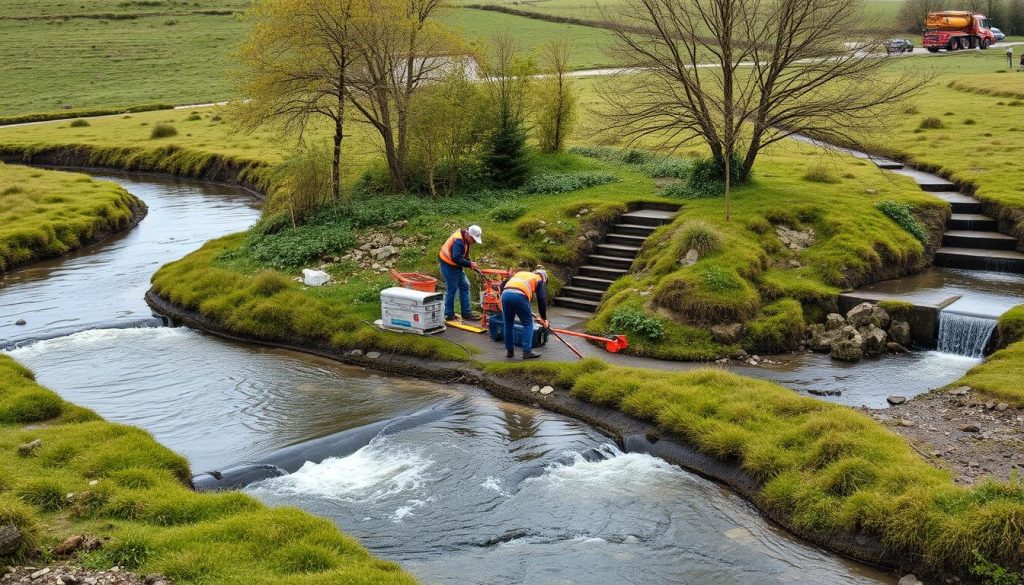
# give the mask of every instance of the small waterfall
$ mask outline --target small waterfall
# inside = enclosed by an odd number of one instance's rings
[[[942,311],[939,316],[938,350],[942,352],[962,355],[977,358],[984,357],[984,350],[996,326],[995,319],[954,312]]]

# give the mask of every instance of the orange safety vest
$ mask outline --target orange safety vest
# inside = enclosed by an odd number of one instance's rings
[[[543,280],[541,276],[535,273],[523,271],[515,274],[507,281],[504,290],[516,290],[525,294],[529,301],[532,301],[537,288]]]
[[[468,257],[470,246],[469,240],[464,239],[462,235],[462,229],[456,231],[452,234],[441,248],[438,255],[440,260],[452,266],[459,267],[460,265],[455,262],[452,256],[453,247],[456,240],[464,240],[465,251],[464,254]]]

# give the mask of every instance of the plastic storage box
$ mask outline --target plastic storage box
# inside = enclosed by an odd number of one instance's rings
[[[395,331],[410,332],[421,334],[431,334],[445,331],[443,300],[443,294],[431,292],[425,292],[399,287],[391,287],[380,292],[382,317],[381,322],[381,327]]]
[[[503,315],[500,313],[489,313],[488,325],[489,333],[492,340],[497,341],[504,341],[503,330]],[[535,320],[534,322],[533,341],[533,347],[540,347],[545,346],[548,340],[548,331],[544,329],[542,325]],[[521,346],[523,327],[517,320],[514,326],[514,346]]]

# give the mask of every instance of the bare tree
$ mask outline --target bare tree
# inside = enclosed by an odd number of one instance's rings
[[[950,8],[950,4],[949,0],[904,0],[900,8],[897,18],[897,24],[899,29],[904,32],[920,34],[923,28],[926,17],[931,12],[944,10]]]
[[[536,94],[536,131],[542,152],[558,152],[562,150],[576,120],[577,92],[573,80],[569,77],[571,54],[569,44],[563,39],[555,39],[545,44],[542,50],[543,71],[547,74],[537,83]]]
[[[747,180],[761,149],[798,132],[841,143],[855,143],[864,130],[878,125],[920,83],[909,74],[880,75],[886,61],[874,51],[881,45],[880,37],[849,43],[862,14],[858,0],[626,0],[614,31],[618,40],[616,50],[637,72],[616,75],[601,87],[609,128],[633,143],[644,138],[672,150],[694,143],[704,143],[726,182],[726,218],[730,216],[728,188],[730,179]]]
[[[372,15],[358,23],[355,37],[360,60],[349,81],[350,102],[362,116],[380,134],[393,190],[404,192],[408,154],[409,107],[414,93],[424,82],[440,76],[452,64],[451,54],[457,50],[457,42],[432,16],[441,0],[373,0]]]
[[[349,76],[356,54],[351,33],[353,22],[366,18],[370,8],[367,0],[259,0],[246,15],[253,25],[235,55],[240,68],[234,78],[242,99],[232,102],[232,118],[243,131],[252,131],[263,126],[277,126],[284,134],[297,135],[300,143],[309,125],[325,120],[333,126],[332,194],[336,205],[340,197],[340,170]]]

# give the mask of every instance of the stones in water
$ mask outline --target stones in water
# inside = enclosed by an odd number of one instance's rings
[[[904,396],[890,396],[886,399],[889,404],[894,405],[899,405],[905,403],[908,399]]]
[[[976,358],[984,357],[985,349],[996,327],[996,320],[948,311],[942,311],[939,316],[938,350],[945,353],[949,353]]]
[[[912,342],[911,331],[909,323],[905,321],[893,321],[888,331],[890,339],[894,342],[904,347],[904,348],[910,346]]]
[[[887,311],[881,307],[872,303],[865,302],[858,305],[849,311],[846,316],[847,323],[859,329],[859,328],[871,325],[883,329],[887,329],[891,323],[891,319]]]
[[[817,323],[807,327],[806,346],[814,352],[829,353],[835,360],[855,362],[866,356],[875,356],[887,353],[906,353],[911,340],[910,325],[904,321],[893,321],[885,309],[871,303],[862,303],[849,311],[846,316],[836,313],[827,315],[824,323]]]
[[[27,324],[27,321],[24,319],[17,319],[19,320],[15,321],[15,325],[19,326],[23,326]]]

